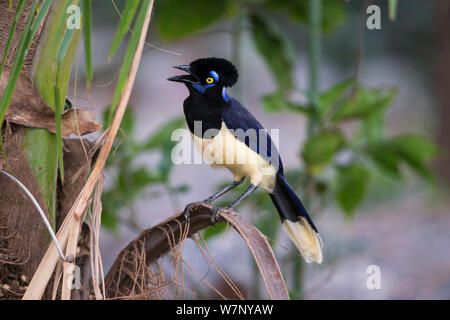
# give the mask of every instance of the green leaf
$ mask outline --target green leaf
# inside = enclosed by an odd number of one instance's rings
[[[346,18],[346,13],[341,0],[322,0],[321,29],[323,33],[332,33],[338,25]],[[266,3],[269,7],[277,10],[283,9],[297,22],[304,25],[308,25],[309,21],[308,13],[309,11],[308,4],[309,0],[267,0]]]
[[[398,164],[400,159],[397,154],[388,148],[384,148],[384,144],[378,144],[376,145],[372,145],[369,150],[370,150],[370,154],[375,164],[385,173],[396,179],[400,179],[401,177],[399,168]]]
[[[397,92],[395,89],[365,89],[359,88],[355,95],[345,102],[337,111],[332,118],[332,121],[337,121],[354,118],[362,118],[367,117],[374,113],[382,111],[391,103]]]
[[[175,118],[175,119],[164,125],[160,128],[151,136],[149,140],[140,147],[141,150],[147,150],[147,151],[155,149],[161,151],[161,158],[157,166],[159,171],[162,176],[162,180],[166,182],[169,180],[169,176],[173,163],[171,156],[172,156],[172,150],[176,143],[171,140],[172,134],[174,130],[184,127],[185,122],[184,118]]]
[[[176,187],[172,188],[172,191],[176,193],[185,193],[189,191],[190,190],[190,186],[187,184],[183,184],[181,185],[180,185]]]
[[[426,162],[432,159],[439,152],[436,146],[425,138],[418,135],[401,135],[390,140],[389,147],[405,161],[413,171],[427,179],[432,179],[432,174],[426,165]]]
[[[263,107],[266,112],[271,113],[283,111],[289,111],[301,113],[311,114],[315,111],[313,109],[307,106],[300,105],[294,104],[288,101],[284,96],[282,92],[277,91],[277,92],[267,95],[263,97]]]
[[[346,12],[343,6],[343,2],[340,0],[322,0],[322,31],[328,34],[332,33],[340,23],[344,21],[346,17]]]
[[[114,192],[108,191],[103,193],[102,198],[102,205],[103,205],[101,217],[101,222],[102,226],[112,231],[117,231],[119,223],[119,210],[123,205],[117,201],[117,197],[115,197]]]
[[[206,229],[202,232],[202,235],[205,241],[210,240],[210,239],[222,234],[223,233],[224,233],[227,228],[227,223],[219,223],[214,226]],[[229,231],[231,227],[229,225],[228,229]]]
[[[30,9],[25,28],[23,29],[21,38],[12,69],[9,76],[8,81],[0,99],[0,128],[3,124],[4,117],[9,107],[9,104],[11,100],[19,77],[23,66],[25,57],[34,36],[32,25],[32,23],[38,1],[39,0],[35,0]],[[0,145],[3,158],[6,160],[6,154],[3,143],[3,137],[0,129],[0,138],[1,142]],[[11,30],[10,31],[8,41],[10,46],[15,27],[14,22]],[[18,3],[18,9],[23,10],[23,3]],[[3,68],[4,59],[8,52],[4,52],[4,55],[1,68]],[[16,19],[18,19],[17,15]]]
[[[312,170],[317,169],[329,163],[332,159],[335,154],[346,144],[344,136],[338,131],[325,131],[317,135],[311,137],[305,144],[302,151],[302,156],[305,162]]]
[[[166,40],[170,40],[185,37],[210,25],[220,19],[227,12],[227,1],[219,0],[201,0],[191,1],[169,0],[162,0],[160,1],[155,1],[155,20],[157,24],[157,27],[160,37]]]
[[[124,132],[127,137],[133,137],[135,132],[136,122],[136,117],[132,108],[128,107],[127,106],[124,116],[120,125],[120,129]]]
[[[262,191],[257,193],[253,195],[253,199],[252,203],[255,207],[254,212],[258,212],[259,214],[256,218],[255,225],[262,233],[270,239],[276,239],[277,234],[279,230],[280,224],[280,219],[272,202],[270,198],[266,192]]]
[[[150,138],[144,145],[143,148],[147,150],[158,148],[162,148],[167,145],[173,146],[174,142],[170,140],[174,130],[184,127],[185,122],[184,118],[179,117],[172,120],[158,129]]]
[[[371,143],[383,140],[384,135],[385,123],[385,116],[384,112],[376,112],[363,119],[361,125],[363,133],[368,141]]]
[[[118,26],[112,42],[111,47],[108,53],[108,60],[112,59],[120,45],[126,33],[130,30],[133,19],[134,18],[139,5],[139,1],[126,1],[124,9],[122,14],[119,13],[120,17],[120,22]]]
[[[84,39],[85,61],[86,69],[86,83],[88,88],[90,87],[92,80],[93,76],[92,59],[91,36],[92,30],[92,0],[83,0],[84,21],[83,25]],[[135,1],[130,1],[133,2]]]
[[[58,161],[59,165],[60,178],[64,183],[63,149],[61,121],[61,114],[64,109],[67,90],[68,79],[70,78],[70,74],[71,68],[67,69],[67,63],[70,63],[70,67],[72,64],[72,57],[78,41],[78,35],[79,33],[77,29],[68,29],[66,25],[64,25],[62,38],[57,47],[56,54],[57,73],[56,74],[56,84],[54,87],[54,105],[55,111],[56,133],[56,141]],[[70,0],[67,5],[78,4],[78,0]],[[37,30],[37,26],[33,27]]]
[[[389,12],[389,16],[390,20],[394,21],[396,19],[397,13],[398,4],[398,0],[389,0],[389,6],[388,10]]]
[[[18,19],[23,9],[26,2],[25,0],[20,0],[17,6],[14,16],[13,23],[12,22],[6,45],[4,50],[1,64],[0,69],[0,79],[1,77],[2,71],[3,71],[6,59],[7,58],[10,46],[15,32]],[[11,6],[11,1],[10,3],[10,8]]]
[[[134,56],[138,46],[140,36],[140,32],[137,31],[133,32],[129,41],[127,49],[122,64],[117,81],[115,90],[109,111],[108,120],[106,123],[105,130],[112,123],[113,117],[124,89],[130,70]],[[142,27],[145,21],[146,14],[150,4],[150,0],[142,0],[141,3],[140,9],[138,12],[136,21],[134,25],[134,30],[142,30]]]
[[[321,93],[319,97],[319,109],[321,113],[325,113],[329,111],[332,106],[339,102],[342,98],[344,94],[354,83],[354,79],[351,79],[340,82],[329,89],[325,92]]]
[[[280,91],[286,91],[293,88],[293,78],[292,74],[295,64],[295,56],[292,48],[284,33],[279,28],[275,23],[266,16],[252,14],[250,17],[252,28],[251,30],[253,39],[257,49],[263,57],[276,80]]]
[[[369,173],[361,164],[352,164],[345,167],[338,167],[337,178],[337,183],[335,196],[338,203],[345,213],[350,216],[353,215],[354,211],[361,202],[363,200],[369,179]]]
[[[120,125],[120,132],[124,134],[127,138],[134,137],[135,133],[136,123],[136,118],[133,107],[132,106],[128,106],[125,111],[123,118]],[[106,122],[108,118],[109,114],[109,109],[105,109],[103,113],[103,122]]]
[[[37,15],[33,22],[32,27],[32,32],[33,36],[37,31],[41,24],[44,20],[46,17],[51,5],[52,5],[52,0],[45,0],[45,1],[41,7],[39,9],[39,5],[38,3]]]
[[[383,141],[379,143],[371,145],[369,149],[374,161],[379,167],[395,177],[400,177],[399,166],[401,162],[406,163],[414,172],[431,181],[434,177],[427,166],[427,162],[437,155],[438,149],[434,144],[423,137],[418,135],[405,134],[393,138],[387,141]]]
[[[162,176],[158,172],[150,171],[145,167],[141,167],[132,172],[133,190],[134,189],[138,190],[139,191],[143,188],[151,184],[163,182]]]
[[[31,44],[32,39],[34,35],[31,28],[34,15],[38,1],[36,0],[33,3],[29,16],[28,16],[26,25],[22,33],[22,35],[12,69],[9,77],[8,82],[0,99],[0,126],[2,125],[4,117],[8,108],[11,99],[24,62],[25,56],[28,49]]]
[[[158,169],[163,177],[163,181],[168,182],[169,180],[169,176],[173,163],[171,156],[173,147],[173,143],[171,142],[167,144],[166,144],[161,148],[162,154],[161,160],[160,161],[158,165]]]
[[[40,3],[40,9],[36,11],[37,15],[30,14],[30,17],[34,17],[31,29],[33,36],[38,31],[45,20],[46,28],[42,32],[39,42],[40,54],[34,56],[33,65],[33,84],[47,104],[54,110],[54,88],[56,85],[56,69],[55,53],[64,32],[64,27],[57,28],[59,20],[67,21],[61,18],[67,17],[66,12],[68,1],[60,1],[46,0],[44,1],[38,1],[37,9]],[[34,174],[37,179],[40,191],[48,208],[48,212],[51,223],[54,225],[55,221],[57,203],[55,202],[57,189],[57,166],[58,168],[56,145],[56,136],[43,129],[39,129],[27,128],[25,132],[24,150],[26,150],[28,162]],[[68,80],[73,61],[72,57],[68,57],[65,66],[68,70],[67,75]],[[48,15],[51,6],[52,13]],[[62,86],[65,84],[58,84]]]
[[[70,47],[73,43],[73,41],[76,31],[75,29],[66,29],[65,31],[58,50],[56,54],[57,68],[57,80],[56,82],[57,84],[54,89],[55,91],[55,111],[56,133],[57,154],[58,156],[60,176],[61,180],[64,181],[63,149],[62,137],[61,118],[61,113],[63,112],[65,103],[66,87],[62,84],[66,82],[62,79],[68,75],[64,73],[67,71],[63,68],[63,64]]]

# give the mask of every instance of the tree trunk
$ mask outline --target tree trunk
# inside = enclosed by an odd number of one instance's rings
[[[27,187],[38,201],[54,228],[62,220],[70,201],[73,201],[72,192],[77,192],[84,183],[78,180],[72,184],[70,173],[75,174],[79,167],[86,164],[86,156],[82,159],[73,159],[64,164],[69,174],[65,179],[71,183],[61,184],[58,178],[58,166],[56,150],[56,137],[46,129],[31,128],[5,122],[2,129],[7,160],[0,158],[0,168],[11,173]],[[0,299],[20,299],[28,284],[49,245],[50,237],[37,211],[31,202],[15,183],[0,174]],[[55,58],[54,43],[63,37],[58,26],[65,13],[68,1],[54,1],[41,30],[38,31],[28,52],[21,77],[29,77],[47,105],[54,109],[54,92],[57,71]],[[3,55],[18,1],[12,1],[12,11],[9,10],[10,0],[0,0],[0,52],[0,58]],[[29,0],[20,17],[10,48],[5,69],[10,68],[14,62],[15,54],[14,50],[17,48],[33,1]],[[63,65],[64,79],[63,88],[66,89],[69,81],[73,58],[80,31],[73,39]],[[70,143],[67,148],[69,154],[64,157],[74,158],[73,153],[82,154],[79,143]],[[85,173],[79,179],[85,178]],[[49,298],[48,294],[43,298]]]

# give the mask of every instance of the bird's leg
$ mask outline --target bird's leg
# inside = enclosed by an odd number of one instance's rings
[[[203,203],[210,204],[226,193],[239,185],[244,181],[245,177],[244,177],[237,181],[234,181],[223,189],[210,196],[203,201]]]
[[[258,188],[259,187],[252,184],[246,191],[232,202],[232,203],[225,207],[215,207],[210,210],[212,216],[211,219],[212,224],[214,225],[216,221],[217,221],[219,217],[221,212],[226,211],[232,210],[233,209],[240,204],[241,201]]]
[[[210,204],[214,201],[216,200],[227,192],[239,185],[244,181],[245,177],[244,177],[237,181],[234,181],[223,189],[215,193],[204,200],[200,202],[194,202],[189,204],[185,207],[184,214],[186,220],[189,220],[190,216],[190,215],[195,208],[197,206],[201,204]]]

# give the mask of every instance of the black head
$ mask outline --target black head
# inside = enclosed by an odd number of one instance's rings
[[[210,58],[203,58],[195,60],[188,65],[175,66],[175,68],[182,70],[188,73],[187,75],[176,76],[168,79],[170,81],[181,82],[185,84],[189,89],[193,88],[202,93],[208,93],[210,94],[216,92],[222,95],[223,89],[225,87],[232,87],[236,82],[238,77],[238,73],[234,65],[226,59],[212,57]]]

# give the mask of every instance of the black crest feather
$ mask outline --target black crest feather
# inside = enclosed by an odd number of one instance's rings
[[[219,76],[219,80],[224,86],[229,87],[233,86],[237,81],[238,77],[238,73],[236,68],[231,62],[227,60],[222,58],[211,57],[209,58],[201,58],[194,61],[190,63],[191,71],[194,74],[201,80],[205,79],[209,76],[209,72],[213,71],[217,72]]]

